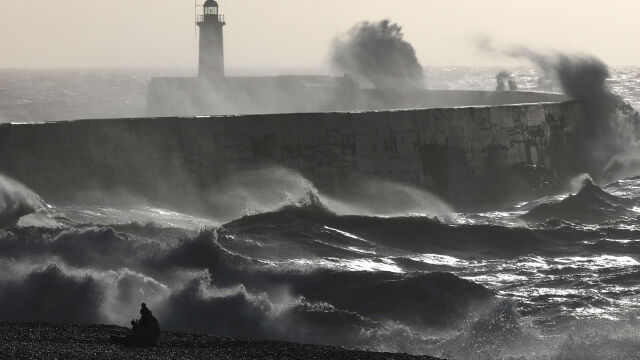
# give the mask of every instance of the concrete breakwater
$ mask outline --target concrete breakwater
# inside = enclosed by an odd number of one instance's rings
[[[98,119],[61,122],[0,125],[0,172],[17,179],[50,201],[69,199],[75,192],[97,190],[122,190],[154,199],[173,201],[183,200],[196,190],[207,190],[238,171],[274,164],[297,170],[321,189],[329,192],[344,191],[359,177],[371,176],[429,190],[458,205],[470,205],[490,199],[508,199],[516,190],[531,188],[533,165],[545,167],[547,173],[566,174],[572,173],[572,153],[575,146],[577,129],[584,115],[583,106],[574,100],[561,102],[387,111],[276,114],[177,118]]]

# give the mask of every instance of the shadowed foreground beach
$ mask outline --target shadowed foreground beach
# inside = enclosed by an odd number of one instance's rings
[[[259,340],[223,338],[207,335],[163,331],[157,345],[149,348],[128,348],[109,342],[109,336],[113,334],[124,334],[128,329],[116,326],[100,325],[66,325],[43,323],[0,322],[0,358],[15,359],[112,359],[116,358],[137,359],[386,359],[412,359],[435,360],[436,358],[425,356],[415,356],[403,354],[379,353],[347,350],[342,348],[334,347],[295,344],[286,342]]]

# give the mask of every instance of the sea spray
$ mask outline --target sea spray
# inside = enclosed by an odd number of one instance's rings
[[[30,214],[45,208],[45,202],[35,193],[22,184],[10,178],[0,174],[0,228],[15,224],[22,216]]]
[[[388,20],[374,22],[364,21],[354,26],[343,37],[335,39],[333,43],[331,60],[333,67],[337,70],[348,73],[357,79],[369,83],[381,90],[404,91],[424,88],[423,68],[418,61],[413,46],[405,40],[401,26]]]
[[[567,94],[582,102],[585,109],[585,121],[579,129],[577,145],[577,157],[574,171],[586,171],[599,178],[611,165],[611,161],[625,155],[628,159],[630,152],[638,148],[640,139],[640,114],[636,111],[619,96],[613,93],[606,82],[610,75],[608,67],[602,60],[590,55],[576,54],[572,55],[560,52],[547,52],[539,51],[523,46],[512,46],[500,47],[495,45],[491,39],[482,39],[476,43],[480,50],[498,55],[527,60],[537,66],[545,79],[556,79]]]
[[[280,166],[266,166],[254,169],[241,171],[231,174],[218,184],[212,187],[208,193],[209,206],[215,214],[221,218],[229,220],[242,216],[275,211],[287,205],[305,205],[318,196],[318,192],[313,183],[297,172]]]
[[[415,188],[408,185],[369,175],[354,177],[339,193],[330,195],[320,190],[308,179],[297,171],[280,166],[267,166],[249,170],[241,171],[231,174],[208,191],[208,205],[214,215],[218,218],[230,220],[243,216],[277,211],[288,206],[303,208],[313,208],[322,212],[329,212],[339,215],[395,216],[436,216],[449,219],[454,210],[436,196],[424,190]]]

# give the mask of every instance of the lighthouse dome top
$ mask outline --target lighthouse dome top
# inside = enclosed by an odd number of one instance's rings
[[[217,18],[219,14],[219,9],[218,2],[214,0],[206,0],[206,1],[203,6],[204,16],[204,18],[209,20],[210,21],[213,17],[214,16]]]

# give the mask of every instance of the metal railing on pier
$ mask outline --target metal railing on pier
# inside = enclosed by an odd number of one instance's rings
[[[216,18],[216,15],[197,15],[196,22],[199,23],[206,21],[204,20],[210,21]],[[217,21],[222,23],[226,22],[225,21],[224,15],[220,14],[218,15],[217,16]]]

